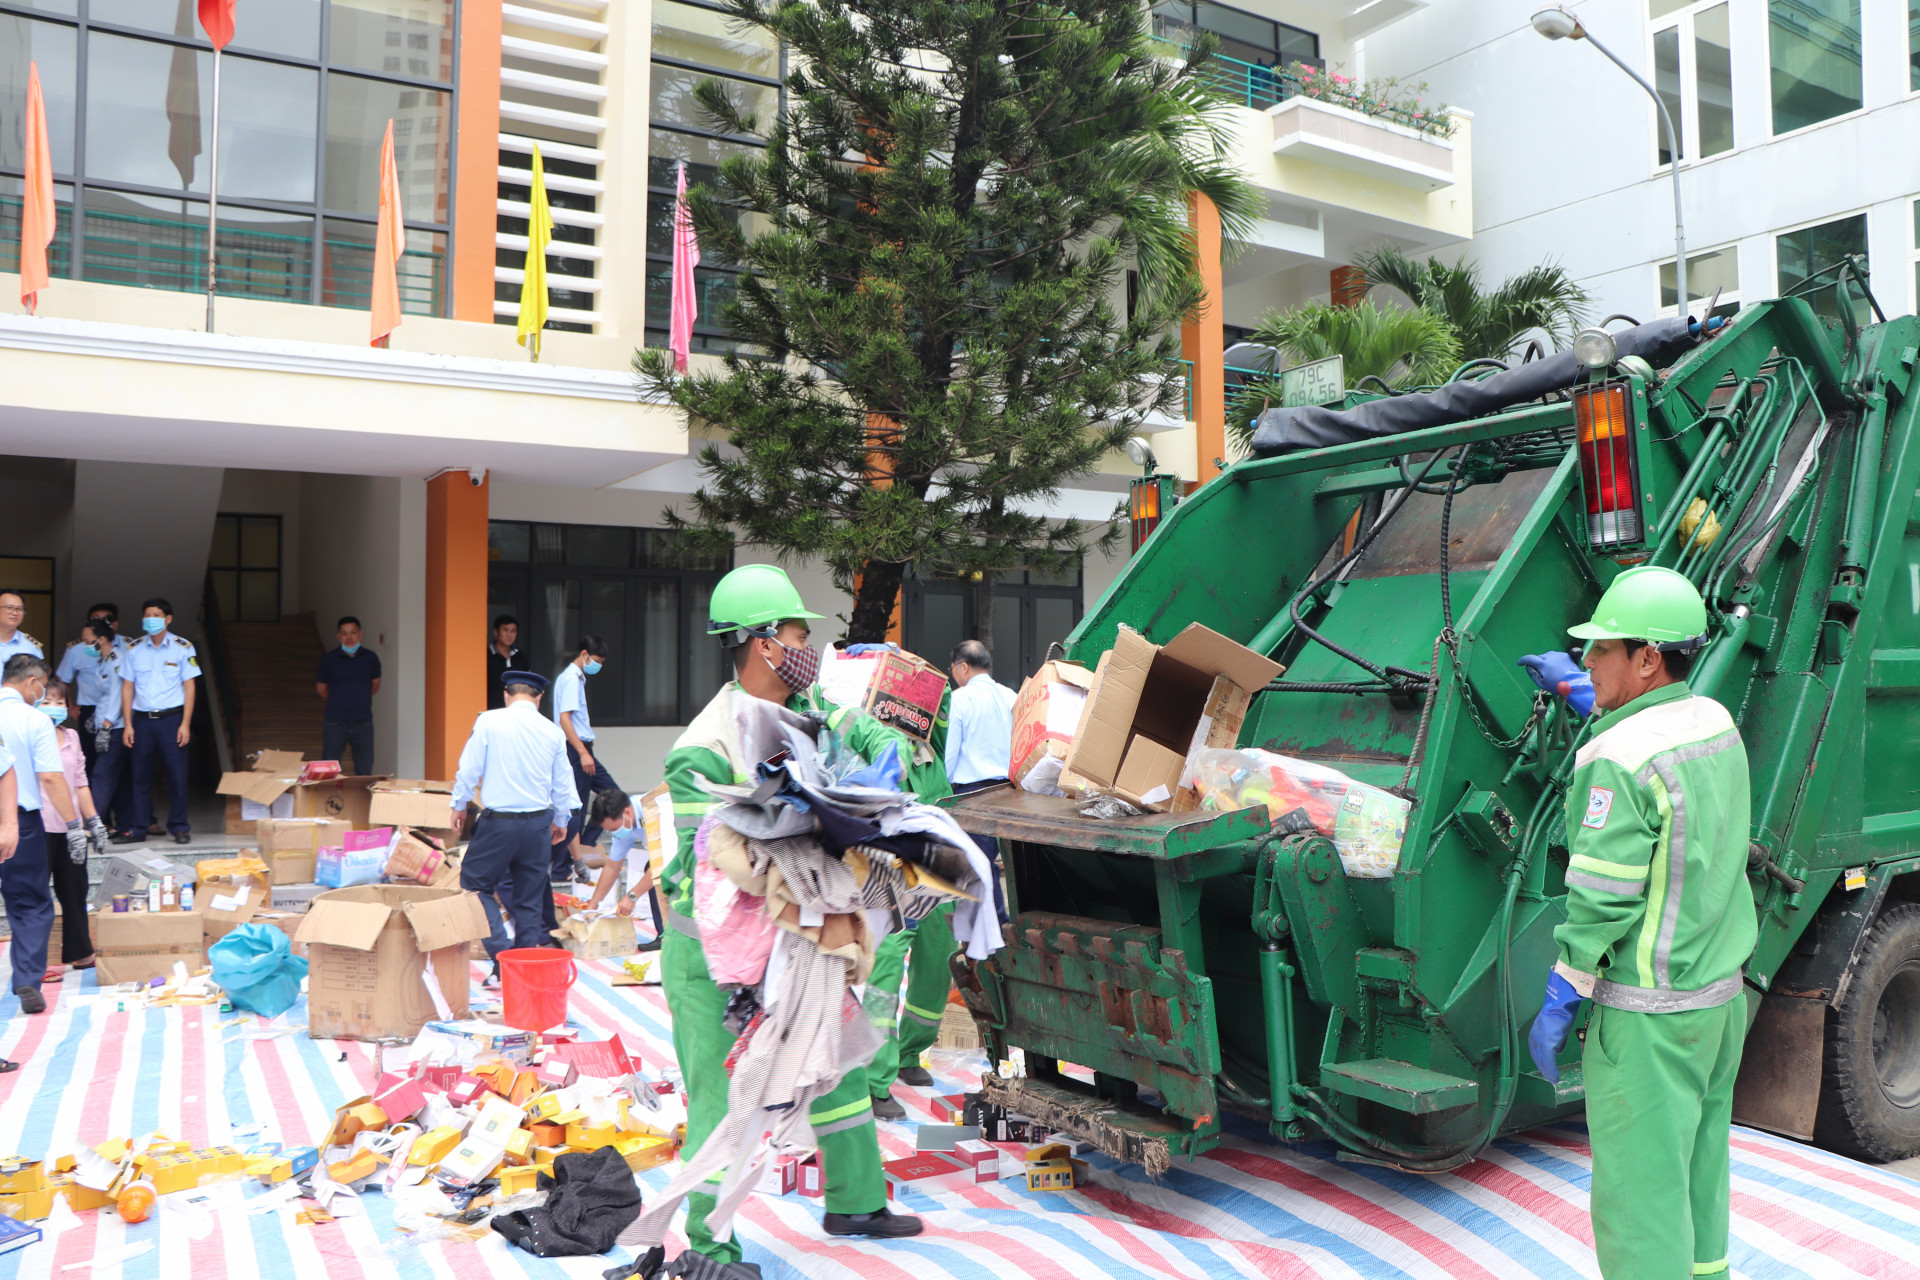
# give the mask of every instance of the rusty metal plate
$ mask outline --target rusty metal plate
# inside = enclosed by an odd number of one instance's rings
[[[1804,1140],[1812,1140],[1822,1078],[1827,1004],[1823,1000],[1767,995],[1747,1036],[1733,1100],[1733,1119],[1738,1122]]]
[[[1150,857],[1177,858],[1260,837],[1269,827],[1269,816],[1264,806],[1229,812],[1152,813],[1110,819],[1082,817],[1078,810],[1084,802],[1062,797],[1040,795],[1011,786],[974,792],[945,802],[963,829],[973,834],[1062,847]]]
[[[1519,527],[1555,475],[1551,467],[1514,472],[1497,483],[1473,485],[1455,494],[1449,529],[1452,545],[1449,552],[1450,570],[1461,572],[1490,569],[1507,549]],[[1439,572],[1439,529],[1444,497],[1415,493],[1374,542],[1349,576],[1356,579]]]

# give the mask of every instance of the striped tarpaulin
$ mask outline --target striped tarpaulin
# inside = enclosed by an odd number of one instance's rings
[[[752,1196],[740,1224],[747,1255],[770,1279],[893,1280],[1050,1280],[1247,1277],[1573,1280],[1597,1276],[1586,1209],[1591,1164],[1582,1131],[1567,1125],[1503,1140],[1487,1158],[1452,1176],[1419,1177],[1333,1159],[1331,1147],[1278,1145],[1246,1127],[1209,1155],[1152,1182],[1138,1168],[1094,1156],[1092,1184],[1071,1193],[1031,1193],[1012,1182],[905,1197],[900,1207],[927,1217],[922,1237],[883,1244],[830,1240],[819,1231],[817,1200]],[[289,1035],[261,1037],[258,1019],[226,1026],[205,1007],[107,1013],[89,973],[66,979],[47,1015],[22,1017],[11,994],[0,1000],[0,1054],[24,1064],[0,1080],[0,1153],[59,1154],[114,1137],[159,1131],[201,1146],[227,1143],[236,1127],[261,1124],[260,1141],[312,1144],[337,1105],[368,1090],[376,1064],[369,1046]],[[110,1213],[79,1213],[49,1242],[0,1258],[0,1277],[85,1277],[66,1265],[101,1257],[95,1280],[427,1280],[595,1277],[628,1255],[566,1260],[534,1259],[495,1237],[421,1242],[394,1228],[391,1203],[369,1192],[363,1214],[320,1226],[298,1226],[288,1212],[159,1215],[131,1227]],[[1920,1184],[1798,1144],[1740,1129],[1734,1134],[1733,1274],[1759,1280],[1920,1276]],[[617,1032],[651,1075],[673,1066],[668,1014],[658,987],[613,987],[611,961],[582,964],[571,1015],[589,1035]],[[910,1123],[880,1125],[888,1158],[912,1151],[912,1122],[932,1120],[931,1093],[906,1090]],[[937,1080],[937,1092],[955,1092],[976,1082],[960,1073]],[[642,1175],[648,1189],[664,1187],[671,1168]]]

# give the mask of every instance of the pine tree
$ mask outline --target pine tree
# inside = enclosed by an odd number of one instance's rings
[[[1079,0],[1071,7],[1032,0],[725,0],[732,17],[785,43],[790,71],[779,118],[754,119],[709,80],[695,93],[718,128],[765,138],[765,149],[725,160],[715,183],[688,193],[703,259],[740,268],[740,289],[719,320],[747,345],[715,371],[675,376],[665,350],[635,355],[644,395],[674,403],[724,441],[701,450],[702,485],[670,520],[716,544],[761,543],[786,558],[819,557],[853,598],[848,639],[882,639],[905,571],[975,582],[1025,567],[1060,570],[1091,546],[1110,547],[1120,529],[1049,516],[1060,489],[1119,445],[1146,413],[1179,404],[1176,328],[1201,297],[1186,219],[1190,191],[1214,198],[1230,235],[1256,214],[1257,196],[1227,163],[1217,100],[1196,79],[1202,48],[1184,65],[1153,56],[1140,0]],[[1141,279],[1131,308],[1121,282],[1131,260]]]

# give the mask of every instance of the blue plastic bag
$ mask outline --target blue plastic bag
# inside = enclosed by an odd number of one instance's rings
[[[208,949],[213,979],[227,994],[236,1008],[274,1018],[299,1001],[301,984],[308,971],[308,960],[292,955],[287,935],[273,926],[248,923],[237,928]]]

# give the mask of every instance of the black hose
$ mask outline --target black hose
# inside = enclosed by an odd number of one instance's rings
[[[1616,320],[1624,320],[1632,327],[1639,328],[1640,322],[1636,319],[1624,313],[1613,313],[1599,321],[1595,327],[1603,329],[1609,324]]]
[[[1396,460],[1404,486],[1416,488],[1418,492],[1429,495],[1440,495],[1447,491],[1446,484],[1426,484],[1418,482],[1413,478],[1407,460],[1407,455],[1400,455]]]
[[[1262,687],[1262,692],[1331,693],[1362,695],[1394,691],[1391,684],[1357,682],[1346,683],[1338,682],[1293,682],[1282,680],[1273,680]]]

